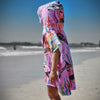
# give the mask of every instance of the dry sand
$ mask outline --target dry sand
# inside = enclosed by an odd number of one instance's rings
[[[72,90],[72,95],[68,96],[61,96],[62,100],[100,100],[100,80],[99,76],[100,72],[100,57],[96,58],[89,59],[85,61],[80,65],[74,66],[74,70],[76,83],[77,88],[76,90]],[[1,100],[49,100],[47,93],[46,85],[45,84],[45,80],[43,79],[39,80],[37,80],[30,82],[27,84],[25,84],[17,88],[13,88],[6,90],[6,91],[3,95]]]

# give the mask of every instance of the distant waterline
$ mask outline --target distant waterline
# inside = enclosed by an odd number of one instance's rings
[[[33,55],[40,55],[44,53],[42,47],[34,46],[29,46],[31,47],[26,46],[22,46],[19,48],[21,49],[17,48],[18,50],[12,50],[14,49],[8,50],[7,48],[1,47],[0,48],[0,56],[20,56]],[[85,52],[100,52],[100,47],[87,47],[85,48],[70,48],[70,52],[72,53]]]

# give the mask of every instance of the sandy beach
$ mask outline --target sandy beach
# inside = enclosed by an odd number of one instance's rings
[[[76,66],[75,64],[74,68],[76,84],[77,88],[76,90],[72,90],[72,95],[68,96],[61,96],[62,100],[68,100],[66,99],[71,100],[100,100],[100,80],[99,76],[100,70],[100,57],[95,57],[97,58],[91,58],[82,62],[83,63]],[[26,84],[24,84],[16,88],[12,88],[5,90],[7,91],[3,93],[1,97],[2,99],[0,100],[49,100],[47,93],[47,91],[45,83],[45,79],[43,78],[29,82]]]

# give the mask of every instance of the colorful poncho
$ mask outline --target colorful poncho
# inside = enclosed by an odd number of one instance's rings
[[[71,90],[75,90],[76,89],[74,73],[73,64],[72,60],[71,55],[70,49],[68,43],[67,38],[63,29],[64,23],[64,12],[62,4],[59,2],[54,1],[46,4],[39,7],[37,12],[39,17],[39,20],[42,26],[43,26],[42,39],[42,43],[44,51],[44,70],[46,74],[46,81],[47,85],[53,86],[58,88],[59,92],[63,95],[71,95]],[[58,82],[55,83],[57,84],[51,84],[49,78],[49,74],[51,70],[52,64],[52,55],[58,48],[60,52],[59,61],[57,66]]]

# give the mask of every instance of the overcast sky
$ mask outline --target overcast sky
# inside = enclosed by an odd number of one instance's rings
[[[39,21],[37,14],[37,10],[40,5],[50,2],[55,0],[0,0],[0,42],[11,42],[15,41],[24,42],[24,41],[29,42],[36,42],[34,43],[41,41],[42,35],[42,27]],[[66,34],[67,38],[70,44],[71,43],[90,42],[98,43],[100,39],[100,0],[58,0],[63,4],[64,8],[65,18],[64,30]]]

